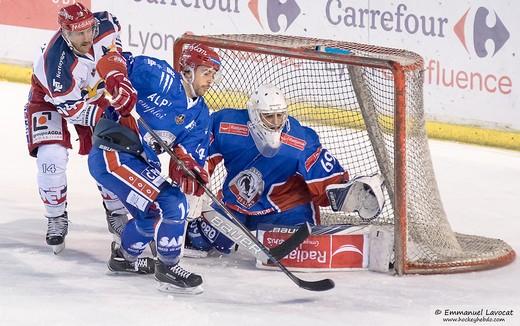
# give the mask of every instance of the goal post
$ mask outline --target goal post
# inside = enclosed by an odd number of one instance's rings
[[[354,43],[293,36],[240,34],[207,36],[185,35],[177,39],[174,46],[174,68],[179,71],[180,54],[185,46],[195,43],[203,43],[215,49],[222,60],[220,81],[204,96],[209,107],[213,110],[224,108],[244,109],[251,93],[261,84],[270,83],[280,88],[286,96],[290,113],[302,123],[316,130],[322,143],[341,163],[351,176],[382,173],[385,185],[385,206],[380,216],[369,224],[393,225],[394,235],[395,270],[398,275],[414,273],[424,274],[472,271],[502,266],[514,261],[515,251],[502,240],[453,232],[443,209],[434,173],[426,134],[423,101],[423,58],[410,51]],[[328,208],[320,208],[322,224],[368,224],[354,213],[334,212]],[[212,189],[216,191],[221,187],[225,177],[225,170],[221,166],[212,176]]]

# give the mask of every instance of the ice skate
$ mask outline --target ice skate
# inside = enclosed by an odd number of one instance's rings
[[[46,243],[51,246],[54,254],[59,254],[65,247],[65,237],[68,232],[68,216],[66,211],[62,215],[54,217],[47,217],[48,221],[46,237]]]
[[[138,258],[133,262],[125,259],[119,248],[119,246],[114,240],[111,245],[111,256],[107,265],[110,271],[117,273],[149,274],[154,273],[155,267],[154,263],[154,259],[148,257]]]
[[[158,282],[158,290],[164,292],[186,294],[199,294],[203,292],[202,284],[203,280],[201,276],[197,274],[186,271],[178,264],[169,266],[157,259],[155,269],[155,278]]]

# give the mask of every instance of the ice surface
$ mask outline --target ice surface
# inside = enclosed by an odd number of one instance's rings
[[[253,259],[241,251],[230,257],[215,257],[201,260],[185,259],[183,263],[187,269],[200,273],[205,277],[204,294],[195,296],[168,295],[157,291],[152,276],[113,276],[107,272],[106,261],[109,256],[111,238],[107,230],[100,197],[86,167],[86,158],[70,152],[68,179],[69,216],[71,223],[65,251],[56,257],[45,244],[46,221],[37,190],[35,159],[29,157],[25,144],[23,110],[29,87],[23,84],[0,82],[2,158],[0,177],[2,181],[0,227],[0,325],[191,325],[276,325],[280,326],[329,325],[430,325],[434,309],[466,305],[485,308],[492,307],[515,309],[515,314],[520,315],[519,261],[503,268],[482,272],[448,275],[397,277],[368,272],[347,272],[298,275],[306,279],[333,278],[337,284],[334,290],[315,294],[298,288],[282,273],[255,269]],[[430,141],[435,170],[445,208],[453,229],[459,232],[501,238],[520,251],[520,152],[445,142]],[[516,316],[512,325],[520,325],[520,317]]]

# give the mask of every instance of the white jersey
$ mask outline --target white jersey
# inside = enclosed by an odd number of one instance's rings
[[[69,123],[93,127],[96,107],[90,104],[103,97],[104,87],[104,82],[96,71],[96,65],[100,58],[110,49],[115,48],[121,51],[121,42],[119,37],[120,27],[117,19],[107,12],[93,13],[99,24],[99,34],[95,37],[92,50],[84,55],[78,55],[72,51],[62,36],[61,31],[57,32],[46,47],[41,55],[35,63],[33,71],[33,81],[30,102],[44,101],[53,105],[58,111]]]

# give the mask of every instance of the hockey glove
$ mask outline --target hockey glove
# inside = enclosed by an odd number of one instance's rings
[[[126,62],[123,56],[118,51],[110,51],[103,56],[96,65],[96,69],[101,77],[105,80],[106,89],[112,97],[112,106],[123,116],[128,116],[137,101],[137,93],[136,91],[127,77],[128,73],[127,72]]]
[[[357,177],[345,184],[336,184],[327,186],[326,192],[333,211],[341,211],[350,213],[357,212],[362,219],[367,220],[373,219],[379,215],[383,208],[385,201],[383,191],[383,178],[379,173],[371,176],[367,176]]]
[[[101,78],[106,79],[110,73],[119,72],[126,76],[128,75],[125,58],[117,51],[109,51],[104,55],[100,58],[96,66],[96,69]]]
[[[175,155],[183,162],[186,167],[200,177],[198,181],[185,174],[182,168],[175,163],[174,159],[170,160],[169,171],[169,175],[174,182],[176,182],[183,192],[187,195],[201,196],[204,192],[204,188],[198,183],[200,182],[206,185],[210,179],[205,169],[198,164],[189,154],[184,151],[181,147],[177,146],[174,150]]]
[[[131,111],[135,105],[137,101],[137,92],[133,87],[131,83],[125,75],[119,72],[115,72],[109,74],[105,80],[106,84],[106,88],[108,92],[112,95],[112,105],[117,112],[123,116],[129,116]]]

